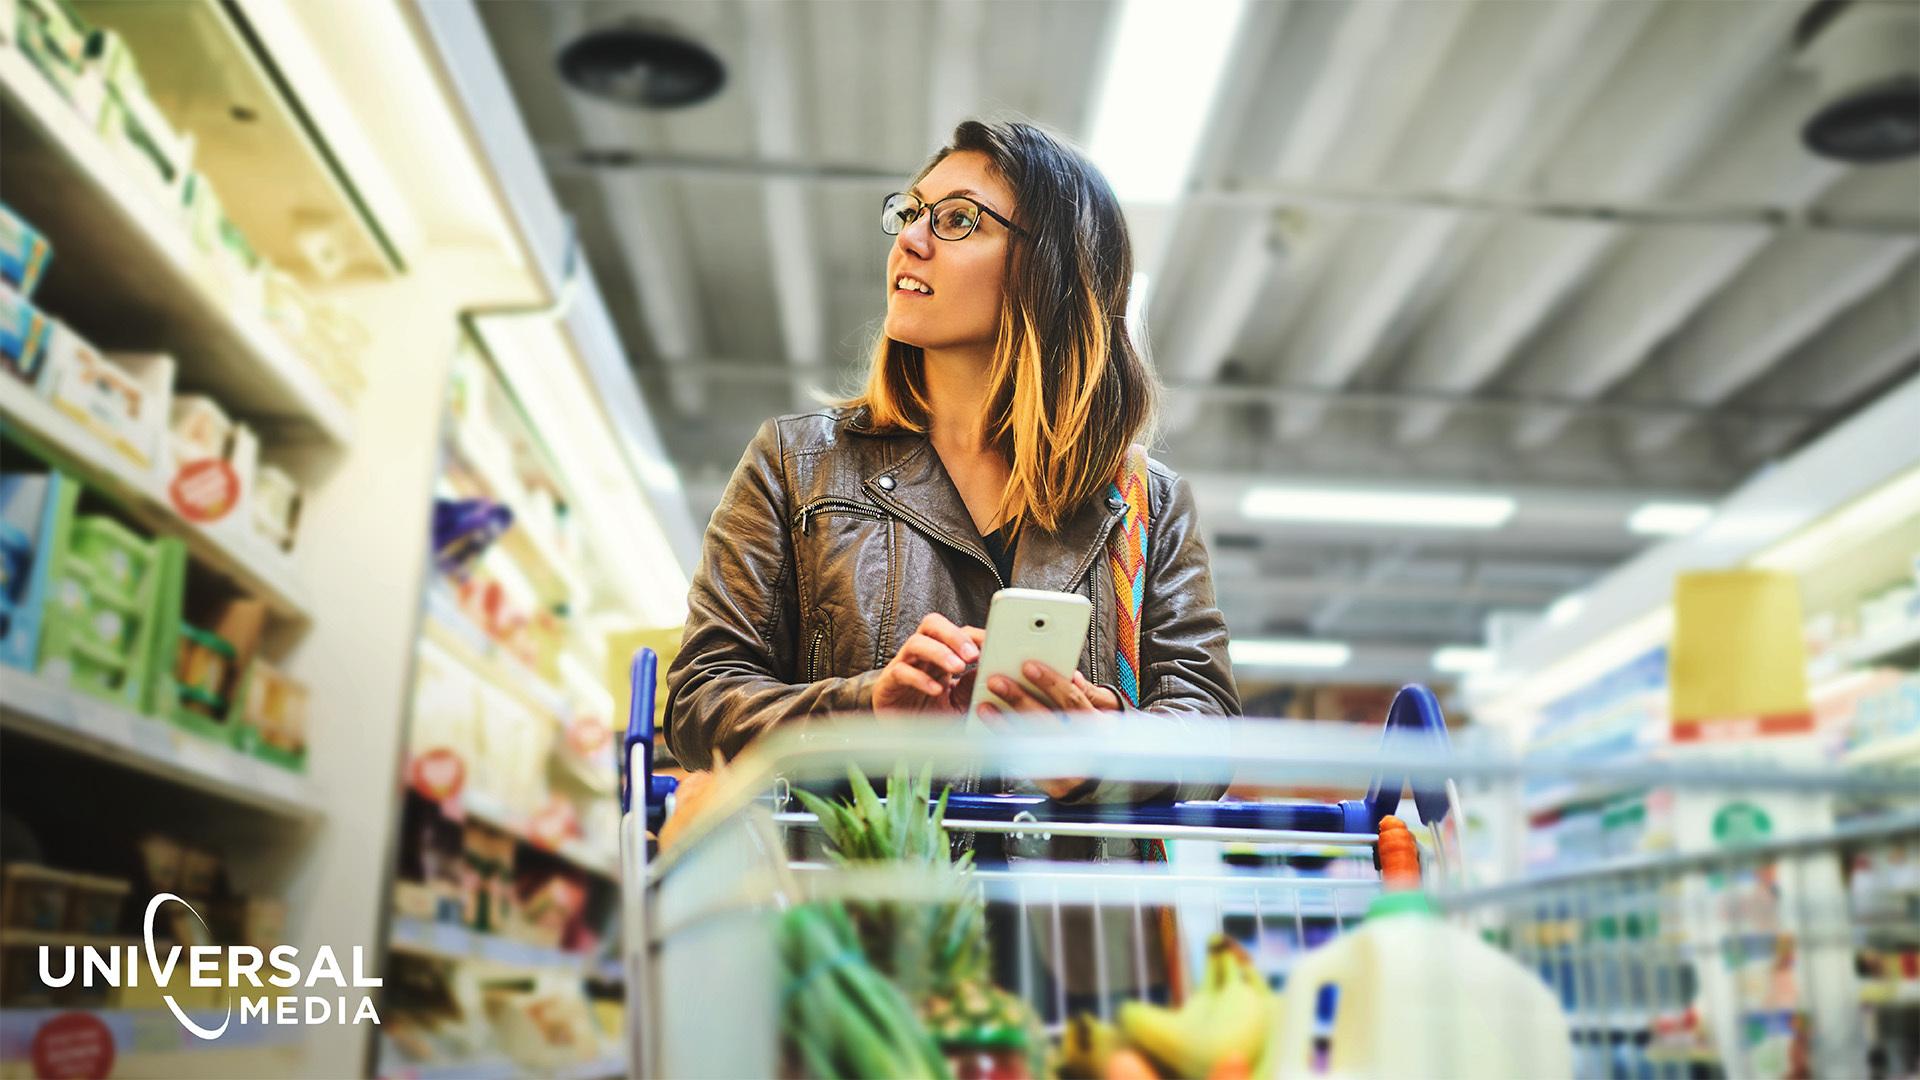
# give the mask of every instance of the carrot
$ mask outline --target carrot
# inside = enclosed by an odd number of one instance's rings
[[[1406,825],[1395,816],[1386,816],[1380,822],[1377,849],[1383,884],[1388,888],[1417,889],[1420,883],[1420,865],[1417,845]]]
[[[1159,1080],[1158,1074],[1142,1053],[1131,1049],[1120,1049],[1113,1053],[1107,1063],[1106,1080]]]
[[[1220,1058],[1212,1067],[1206,1080],[1251,1080],[1252,1070],[1245,1057],[1237,1052]]]

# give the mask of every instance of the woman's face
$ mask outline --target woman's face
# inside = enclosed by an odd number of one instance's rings
[[[958,241],[939,240],[931,231],[930,215],[924,213],[897,236],[888,256],[886,335],[897,342],[932,350],[990,345],[996,338],[1011,237],[1006,227],[983,213],[973,233]],[[1008,219],[1019,221],[1010,188],[993,173],[988,157],[975,151],[950,153],[910,190],[929,205],[954,194],[966,195]],[[902,276],[922,281],[932,292],[900,287]]]

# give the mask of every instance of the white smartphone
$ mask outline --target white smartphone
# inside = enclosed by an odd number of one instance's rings
[[[1042,662],[1068,678],[1077,669],[1079,657],[1089,629],[1091,605],[1087,597],[1078,594],[1026,589],[1008,588],[997,591],[992,598],[969,713],[970,724],[978,724],[977,708],[984,700],[1008,711],[1008,704],[987,688],[994,675],[1006,676],[1030,694],[1038,691],[1020,670],[1027,661]]]

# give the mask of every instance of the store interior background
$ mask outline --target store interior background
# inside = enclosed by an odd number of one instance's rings
[[[856,383],[886,300],[878,206],[966,116],[1019,114],[1080,142],[1117,184],[1134,233],[1138,311],[1168,396],[1157,456],[1191,480],[1249,715],[1378,723],[1400,683],[1441,687],[1452,719],[1552,753],[1655,753],[1665,733],[1662,667],[1607,682],[1668,640],[1675,572],[1758,565],[1798,576],[1815,709],[1835,761],[1916,757],[1920,736],[1920,158],[1856,163],[1811,153],[1801,133],[1818,112],[1887,72],[1867,41],[1915,32],[1912,5],[1859,3],[1131,2],[400,2],[0,0],[0,199],[52,248],[33,308],[109,355],[171,355],[170,395],[205,394],[299,492],[290,540],[276,543],[247,520],[268,496],[244,461],[238,507],[205,521],[181,509],[168,431],[141,458],[109,419],[76,420],[50,386],[0,375],[5,474],[64,475],[81,490],[73,513],[117,522],[177,568],[181,596],[148,598],[136,623],[258,622],[246,652],[306,696],[297,756],[264,753],[241,691],[218,723],[179,707],[171,651],[101,692],[80,689],[43,639],[0,667],[1,860],[57,871],[9,886],[0,951],[0,1075],[31,1075],[34,1038],[64,1010],[99,1015],[129,1075],[621,1075],[612,730],[625,719],[624,659],[641,643],[671,652],[705,523],[754,428]],[[220,936],[372,949],[386,974],[381,1029],[329,1024],[195,1045],[151,999],[47,996],[19,980],[43,932],[71,933],[82,900],[152,887],[154,836],[202,862],[197,898],[228,911]],[[135,80],[61,44],[111,30],[138,66]],[[474,560],[454,557],[486,505],[507,506],[516,521]],[[630,78],[637,46],[682,42],[670,79]],[[666,109],[607,99],[695,89],[717,72],[710,97]],[[51,927],[18,918],[35,882],[64,905]],[[150,108],[175,140],[129,139]]]

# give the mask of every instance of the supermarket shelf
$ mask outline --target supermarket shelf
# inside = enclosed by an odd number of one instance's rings
[[[231,1023],[217,1041],[203,1041],[192,1035],[165,1009],[0,1008],[0,1062],[31,1061],[34,1036],[50,1020],[77,1012],[93,1016],[106,1026],[121,1057],[149,1053],[165,1054],[188,1053],[215,1055],[243,1050],[293,1046],[305,1042],[309,1030],[299,1025]],[[217,1025],[224,1019],[222,1013],[189,1011],[188,1016],[203,1025]]]
[[[493,934],[476,932],[461,926],[409,917],[395,917],[391,928],[390,947],[396,951],[458,961],[477,961],[504,968],[524,970],[558,970],[586,977],[598,977],[602,967],[593,956],[530,944]]]
[[[571,711],[566,697],[560,688],[540,677],[471,623],[443,589],[428,589],[427,617],[423,622],[423,635],[453,656],[478,676],[517,698],[533,711],[561,723],[568,719]]]
[[[0,729],[37,738],[213,795],[298,820],[314,820],[323,815],[305,777],[176,728],[166,722],[99,701],[41,677],[0,666]]]
[[[1896,737],[1880,739],[1849,750],[1843,757],[1844,763],[1851,766],[1886,765],[1902,763],[1909,764],[1920,764],[1920,730]]]
[[[229,578],[284,617],[307,619],[310,605],[296,581],[294,559],[253,532],[250,521],[235,517],[212,526],[191,522],[175,513],[162,484],[153,475],[99,440],[91,432],[17,379],[0,377],[0,417],[64,465],[75,470],[83,483],[117,497],[134,517],[156,532],[180,536],[197,562]]]
[[[536,842],[523,829],[521,825],[498,801],[482,793],[466,792],[460,798],[462,816],[483,822],[512,835],[520,843],[535,850],[560,859],[588,873],[617,882],[619,878],[617,858],[599,854],[577,842],[556,849]]]
[[[571,569],[572,561],[562,556],[550,539],[518,521],[523,510],[507,499],[507,493],[516,489],[499,472],[500,466],[484,454],[476,453],[464,446],[457,436],[448,442],[451,470],[467,479],[474,489],[462,494],[479,494],[506,504],[516,514],[516,523],[501,535],[498,545],[527,577],[534,589],[548,602],[573,603],[587,591]]]
[[[380,1076],[385,1080],[517,1080],[521,1077],[535,1075],[508,1058],[497,1057],[471,1061],[412,1066],[403,1065],[381,1069]],[[611,1057],[577,1064],[543,1068],[538,1074],[558,1080],[597,1080],[627,1076],[625,1058]]]
[[[1841,647],[1840,652],[1844,663],[1853,666],[1862,666],[1906,660],[1910,663],[1920,659],[1920,615],[1915,615],[1901,624],[1862,638]]]
[[[167,350],[183,361],[182,381],[211,389],[231,411],[264,427],[267,422],[311,430],[335,445],[345,445],[352,437],[352,415],[319,375],[258,313],[237,310],[208,277],[184,224],[184,212],[125,168],[116,152],[83,124],[60,93],[14,48],[0,48],[0,144],[6,147],[0,179],[10,205],[48,237],[55,250],[44,297],[50,314],[72,321],[100,345]]]
[[[1873,1006],[1906,1005],[1920,1004],[1920,980],[1883,978],[1862,981],[1860,987],[1860,999],[1863,1004]]]

